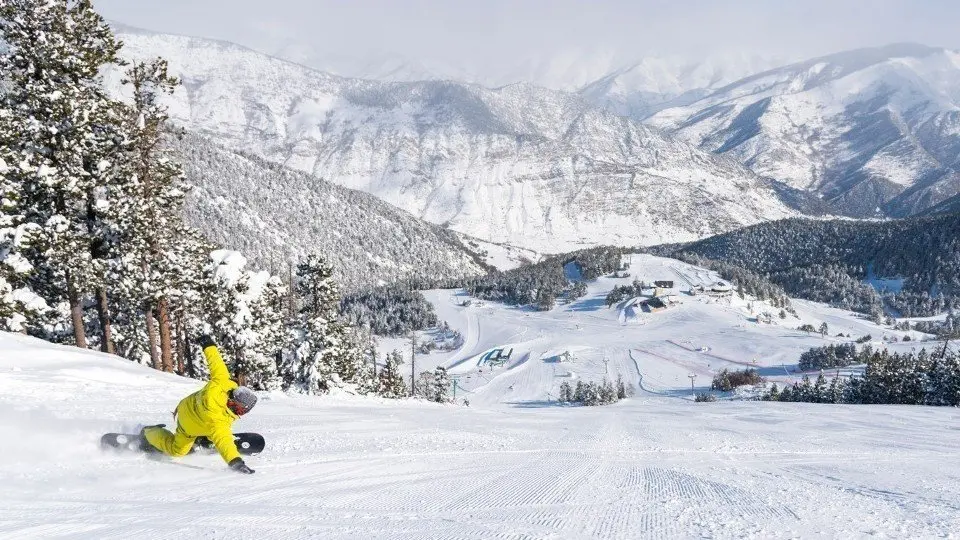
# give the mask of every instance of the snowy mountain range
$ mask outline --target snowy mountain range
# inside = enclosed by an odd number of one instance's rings
[[[960,150],[958,82],[960,78],[960,52],[909,44],[904,44],[846,52],[790,64],[783,58],[738,54],[718,54],[697,61],[679,57],[650,57],[623,63],[613,54],[570,54],[520,61],[499,70],[473,71],[420,64],[395,57],[368,64],[310,57],[306,62],[313,67],[334,66],[333,71],[360,77],[395,81],[445,78],[475,82],[492,88],[522,80],[549,88],[577,93],[590,103],[670,131],[707,150],[731,155],[758,173],[809,191],[833,205],[836,212],[857,216],[905,216],[922,212],[960,192],[957,161]],[[295,59],[282,50],[280,56]]]
[[[590,99],[627,104],[667,102],[672,98],[691,92],[699,93],[724,86],[744,77],[787,64],[790,59],[772,55],[747,54],[742,52],[718,52],[701,59],[676,55],[647,55],[637,58],[626,57],[617,51],[607,50],[586,51],[574,50],[545,55],[533,55],[490,66],[454,64],[414,59],[388,53],[375,56],[360,57],[342,53],[321,53],[301,43],[290,41],[270,51],[272,56],[343,77],[395,82],[455,80],[495,88],[521,83],[528,83],[545,88],[583,94]]]
[[[960,194],[960,53],[915,45],[899,45],[841,53],[737,78],[770,65],[771,59],[726,56],[706,63],[653,58],[618,67],[609,59],[598,64],[607,74],[576,68],[576,61],[528,75],[569,91],[523,83],[494,88],[451,80],[395,81],[415,77],[434,79],[443,69],[413,68],[401,59],[353,71],[384,80],[344,78],[227,43],[120,28],[125,54],[135,59],[163,55],[185,82],[172,107],[176,121],[220,144],[372,194],[427,221],[487,241],[526,247],[541,252],[562,252],[599,244],[643,245],[692,240],[765,221],[807,213],[897,217],[922,213]]]
[[[423,219],[489,241],[514,244],[545,252],[560,252],[597,244],[635,245],[690,240],[797,213],[783,202],[774,186],[731,159],[695,148],[638,122],[593,105],[578,95],[524,84],[494,89],[450,81],[399,83],[342,78],[263,55],[235,45],[200,39],[142,33],[121,33],[127,57],[165,56],[185,83],[171,110],[179,123],[230,148],[239,149],[348,187],[366,191]]]
[[[960,193],[960,52],[907,44],[847,52],[802,62],[748,77],[715,91],[692,103],[660,111],[648,123],[667,130],[704,149],[734,157],[762,176],[774,178],[823,197],[843,213],[854,216],[904,216],[918,213]]]
[[[578,93],[590,102],[609,109],[620,115],[642,120],[663,109],[688,105],[715,91],[744,77],[785,64],[783,58],[740,54],[717,54],[704,59],[695,61],[680,57],[651,57],[611,70],[603,76],[578,88]]]

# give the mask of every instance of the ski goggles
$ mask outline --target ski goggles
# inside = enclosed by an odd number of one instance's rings
[[[250,409],[246,407],[240,402],[235,400],[229,399],[227,402],[227,407],[232,411],[239,416],[242,416],[247,413]]]

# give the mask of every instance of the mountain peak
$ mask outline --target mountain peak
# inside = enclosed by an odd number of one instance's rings
[[[649,121],[705,149],[730,155],[749,165],[756,173],[818,194],[848,215],[864,217],[909,215],[922,211],[956,194],[960,163],[960,64],[955,53],[946,49],[908,43],[841,52],[785,66],[741,79],[690,103],[661,111]]]
[[[578,95],[525,84],[511,85],[494,90],[449,80],[402,83],[338,78],[250,51],[210,47],[205,42],[128,34],[127,54],[148,58],[161,54],[170,61],[172,71],[186,81],[190,91],[177,93],[172,109],[176,121],[223,144],[374,195],[421,218],[488,241],[525,246],[543,252],[561,252],[598,244],[638,245],[692,239],[759,221],[795,215],[766,183],[736,163],[660,134],[635,120],[621,117],[586,102]]]

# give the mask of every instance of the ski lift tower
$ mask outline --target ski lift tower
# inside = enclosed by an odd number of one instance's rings
[[[691,393],[695,395],[695,391],[694,382],[698,375],[694,374],[689,374],[688,377],[690,378],[691,382]]]

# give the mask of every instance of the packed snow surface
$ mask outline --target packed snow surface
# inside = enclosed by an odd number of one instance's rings
[[[99,450],[98,439],[103,432],[134,429],[137,423],[169,422],[176,401],[202,384],[101,354],[56,346],[13,334],[0,334],[0,428],[6,434],[0,468],[0,538],[609,538],[950,537],[960,526],[959,412],[948,407],[842,406],[753,402],[694,403],[689,399],[690,373],[701,390],[718,368],[755,364],[773,380],[792,378],[798,351],[836,339],[793,331],[798,324],[828,322],[832,333],[903,335],[818,304],[795,302],[799,316],[762,325],[750,320],[762,303],[744,299],[685,295],[690,284],[716,282],[718,275],[665,258],[632,256],[628,278],[591,281],[587,297],[543,313],[473,301],[468,307],[458,291],[430,291],[440,315],[465,335],[460,351],[418,357],[418,366],[447,365],[458,379],[457,401],[470,400],[470,407],[342,396],[311,397],[266,393],[255,411],[235,425],[235,431],[260,431],[267,439],[267,451],[246,461],[258,472],[248,477],[231,473],[217,455],[193,455],[174,463]],[[561,382],[619,376],[640,388],[634,397],[609,407],[561,407],[551,400]],[[675,280],[675,303],[663,312],[643,313],[634,299],[608,308],[602,299],[613,286],[636,279]],[[495,348],[513,352],[498,368],[489,364]]]

